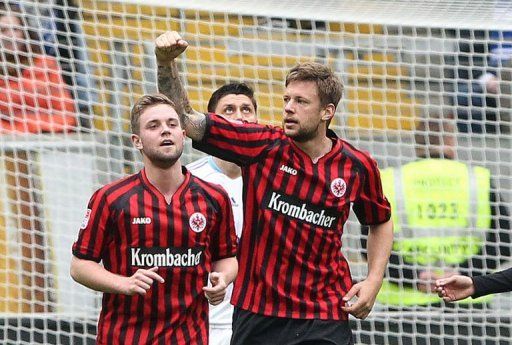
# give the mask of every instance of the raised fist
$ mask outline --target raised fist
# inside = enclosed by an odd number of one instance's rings
[[[178,32],[174,31],[167,31],[159,36],[155,41],[155,54],[159,65],[166,65],[170,64],[173,60],[186,50],[188,43],[184,40],[182,38]]]

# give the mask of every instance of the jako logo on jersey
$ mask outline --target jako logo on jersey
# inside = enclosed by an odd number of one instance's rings
[[[151,218],[147,217],[134,217],[132,220],[132,224],[137,225],[146,225],[151,224],[152,221]]]
[[[286,215],[314,225],[327,228],[331,228],[337,224],[337,216],[333,213],[312,205],[304,203],[292,197],[274,192],[271,195],[266,197],[265,207]]]
[[[204,230],[206,226],[206,219],[204,215],[202,213],[196,212],[197,213],[192,214],[190,218],[189,219],[189,223],[190,227],[193,231],[198,233]]]
[[[203,248],[173,248],[175,247],[167,248],[156,247],[148,248],[134,248],[130,248],[131,260],[131,265],[137,267],[152,267],[156,266],[161,267],[190,267],[199,265],[201,261],[201,257],[203,252]]]
[[[89,221],[92,211],[91,209],[87,209],[86,212],[86,214],[83,219],[81,224],[80,229],[86,229],[87,226]]]
[[[294,169],[283,164],[280,168],[280,170],[295,176],[296,174],[297,176],[297,170]]]
[[[341,197],[345,194],[346,190],[346,185],[345,181],[341,178],[335,178],[331,183],[331,187],[330,185],[331,191],[336,197]]]

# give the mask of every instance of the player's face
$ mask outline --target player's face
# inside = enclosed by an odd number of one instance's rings
[[[7,51],[14,52],[21,51],[23,46],[23,41],[24,35],[21,29],[21,24],[20,20],[16,17],[11,15],[5,15],[0,17],[0,40],[2,48]]]
[[[325,110],[321,105],[320,98],[318,94],[318,89],[315,82],[309,81],[296,81],[290,83],[286,88],[283,98],[284,102],[283,119],[283,128],[286,135],[296,141],[301,142],[305,142],[313,139],[320,135],[325,135],[325,128],[322,132],[320,128]]]
[[[257,123],[256,111],[253,104],[251,100],[248,96],[241,94],[236,95],[234,94],[230,94],[221,98],[218,102],[215,109],[215,113],[222,115],[227,118],[233,120],[242,120],[253,123]]]
[[[144,156],[157,166],[165,168],[173,165],[182,155],[185,136],[185,133],[180,124],[178,115],[174,109],[168,105],[164,104],[159,104],[148,108],[141,114],[139,121],[140,131],[139,135],[133,134],[132,139],[136,148],[140,150]]]

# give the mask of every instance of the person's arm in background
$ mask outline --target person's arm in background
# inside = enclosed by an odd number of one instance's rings
[[[464,299],[468,297],[476,298],[490,294],[497,293],[508,292],[512,291],[512,268],[484,276],[479,276],[471,278],[467,276],[459,275],[454,276],[444,279],[436,280],[436,289],[440,297],[447,302],[452,302]]]
[[[392,220],[388,220],[387,222],[369,227],[370,231],[368,237],[367,259],[368,265],[368,274],[366,279],[354,285],[343,299],[347,304],[354,296],[358,295],[358,300],[353,304],[342,307],[343,310],[353,315],[357,318],[362,319],[366,318],[371,311],[378,293],[382,284],[384,275],[390,254],[393,241],[393,225]]]
[[[189,44],[176,32],[172,31],[168,31],[159,36],[155,41],[155,54],[157,59],[158,69],[158,86],[159,92],[165,95],[174,102],[177,107],[176,109],[180,117],[187,136],[196,141],[200,141],[203,137],[206,129],[206,116],[202,113],[195,111],[191,106],[186,92],[180,80],[179,73],[175,59],[185,51]]]

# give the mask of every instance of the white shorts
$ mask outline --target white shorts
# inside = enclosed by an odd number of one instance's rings
[[[209,345],[230,345],[231,338],[232,334],[232,329],[230,328],[214,328],[210,327],[209,332]]]

